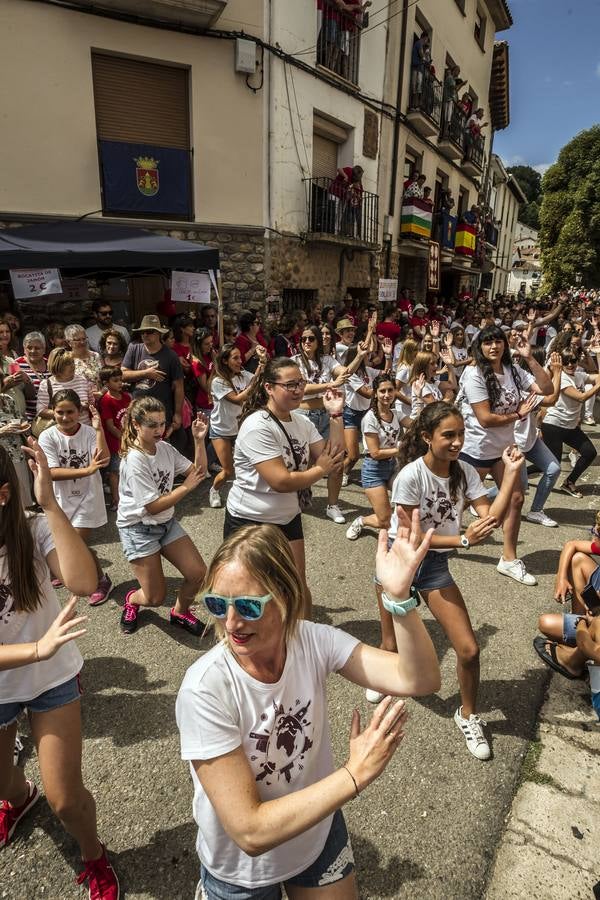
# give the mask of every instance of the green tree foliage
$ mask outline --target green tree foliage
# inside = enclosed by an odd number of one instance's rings
[[[577,135],[560,151],[557,162],[548,169],[542,181],[542,203],[540,213],[540,239],[544,276],[543,287],[545,291],[554,292],[575,283],[575,274],[580,271],[583,275],[583,284],[587,286],[600,286],[600,124]]]
[[[541,174],[529,165],[518,165],[506,170],[515,177],[527,198],[527,202],[520,205],[518,217],[519,221],[537,230],[540,226],[539,215],[541,199]]]

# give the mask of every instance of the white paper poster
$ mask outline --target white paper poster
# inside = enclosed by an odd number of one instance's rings
[[[395,302],[397,299],[398,279],[379,279],[379,283],[378,296],[379,302]]]
[[[210,303],[210,288],[211,284],[209,275],[205,272],[201,273],[172,271],[171,280],[171,298],[173,302],[204,303]]]
[[[55,268],[48,269],[10,269],[10,275],[15,299],[26,299],[53,294],[62,294],[62,288],[59,271]]]

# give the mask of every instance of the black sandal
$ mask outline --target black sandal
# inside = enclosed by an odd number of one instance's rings
[[[570,680],[581,680],[583,675],[576,675],[572,673],[558,661],[556,651],[557,643],[543,637],[538,636],[533,639],[533,645],[536,652],[540,658],[546,665],[566,678]],[[549,645],[549,651],[545,648]]]

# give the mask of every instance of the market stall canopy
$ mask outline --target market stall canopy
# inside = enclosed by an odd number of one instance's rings
[[[175,269],[216,270],[219,266],[219,251],[201,244],[159,235],[149,230],[127,226],[88,221],[35,224],[14,229],[0,230],[0,269],[47,267],[75,269]]]

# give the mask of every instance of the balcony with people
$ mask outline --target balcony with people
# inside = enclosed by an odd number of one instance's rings
[[[429,242],[432,235],[434,204],[431,195],[431,188],[425,185],[426,176],[415,169],[404,183],[401,213],[399,253],[420,256],[427,255]]]
[[[368,25],[368,15],[367,10],[372,4],[371,0],[322,0],[317,0],[317,65],[321,66],[354,85],[358,85],[359,74],[361,32]]]
[[[312,241],[323,241],[348,246],[375,248],[379,245],[379,195],[364,190],[362,182],[363,168],[356,165],[339,168],[335,176],[304,179],[307,201],[307,230],[306,239]]]
[[[465,139],[464,141],[465,153],[462,165],[465,172],[473,177],[477,177],[482,174],[484,165],[485,151],[485,139],[482,132],[488,123],[482,121],[484,113],[483,108],[478,108],[472,112],[465,124]]]
[[[411,73],[409,103],[407,114],[407,119],[423,137],[431,137],[438,133],[441,125],[443,88],[441,82],[437,79],[430,55],[429,36],[427,32],[423,32],[420,37],[414,41],[411,62]]]

